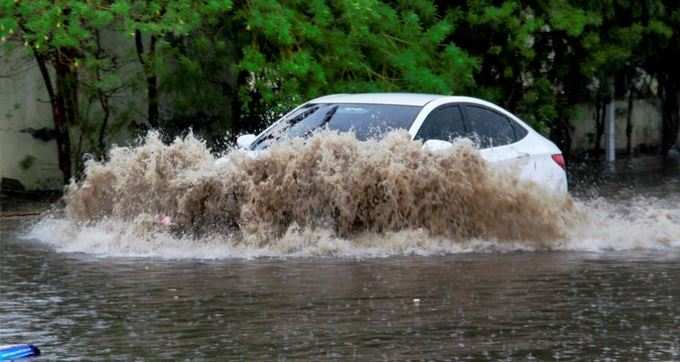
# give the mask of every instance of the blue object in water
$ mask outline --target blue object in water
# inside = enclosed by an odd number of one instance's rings
[[[18,344],[16,345],[0,346],[0,361],[7,361],[25,358],[32,357],[40,355],[40,350],[36,347],[32,345],[28,344]]]

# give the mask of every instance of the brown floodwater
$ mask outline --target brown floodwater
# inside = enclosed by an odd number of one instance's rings
[[[575,165],[572,183],[576,206],[588,219],[558,239],[540,244],[479,238],[464,242],[408,230],[343,237],[329,233],[290,232],[274,242],[251,244],[207,237],[189,238],[166,232],[128,231],[121,220],[105,220],[86,226],[76,225],[57,210],[49,217],[0,219],[0,344],[33,343],[44,352],[38,360],[128,361],[133,360],[509,360],[639,360],[664,361],[680,359],[680,198],[680,173],[676,164],[650,158],[618,164],[615,169]]]

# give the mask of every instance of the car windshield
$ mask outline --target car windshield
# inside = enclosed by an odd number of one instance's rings
[[[352,132],[361,141],[371,138],[380,138],[389,131],[400,129],[408,130],[422,107],[414,106],[379,104],[316,103],[305,105],[289,115],[257,139],[252,146],[252,150],[263,149],[279,140],[300,137],[308,137],[318,130],[325,129],[341,132]]]

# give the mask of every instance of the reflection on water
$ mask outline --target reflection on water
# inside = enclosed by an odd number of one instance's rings
[[[676,156],[665,158],[650,156],[628,159],[620,159],[613,163],[603,163],[596,161],[569,164],[569,183],[570,193],[580,198],[587,198],[595,196],[603,196],[615,200],[624,200],[631,197],[640,196],[664,198],[671,196],[677,197],[680,190],[680,158]]]
[[[435,257],[405,257],[366,260],[306,259],[208,262],[102,258],[54,253],[45,246],[3,239],[0,250],[0,342],[33,342],[40,346],[47,360],[119,360],[334,359],[338,360],[417,359],[430,358],[512,360],[543,359],[616,359],[667,360],[680,358],[680,336],[676,333],[680,322],[680,254],[647,253],[585,254],[565,253],[527,253],[496,255],[466,255]]]

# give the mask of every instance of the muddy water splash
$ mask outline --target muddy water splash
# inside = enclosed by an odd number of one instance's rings
[[[71,184],[66,193],[65,217],[48,216],[33,228],[31,236],[51,243],[66,251],[81,251],[110,255],[156,255],[174,257],[240,257],[294,255],[354,255],[359,256],[448,253],[485,250],[607,249],[602,243],[608,236],[597,232],[620,233],[619,245],[637,246],[628,238],[634,225],[649,227],[666,223],[661,234],[651,236],[663,245],[680,239],[680,229],[669,215],[640,220],[620,215],[607,205],[575,203],[569,198],[554,197],[532,184],[520,182],[512,175],[490,168],[470,142],[460,141],[447,152],[429,153],[405,133],[395,132],[380,141],[359,142],[350,134],[322,133],[306,141],[296,140],[277,145],[255,158],[235,149],[217,159],[202,141],[190,135],[167,145],[152,133],[138,147],[122,147],[111,150],[108,163],[88,162],[83,182]]]
[[[90,162],[87,166],[84,181],[70,185],[65,197],[67,219],[86,224],[95,223],[105,218],[122,221],[150,231],[168,226],[156,221],[160,217],[171,221],[172,232],[200,237],[219,232],[244,240],[255,238],[260,244],[275,242],[292,228],[304,230],[328,229],[338,236],[348,238],[367,232],[391,232],[422,229],[431,235],[463,240],[474,238],[543,242],[562,237],[566,210],[571,210],[570,202],[543,193],[533,185],[520,183],[514,177],[491,171],[471,143],[460,141],[450,151],[435,154],[424,151],[420,142],[410,140],[406,133],[394,133],[379,141],[358,142],[351,134],[323,133],[305,142],[299,139],[275,146],[258,157],[251,157],[240,151],[232,151],[217,161],[201,140],[188,136],[165,146],[156,134],[151,134],[139,148],[114,148],[107,163]]]

